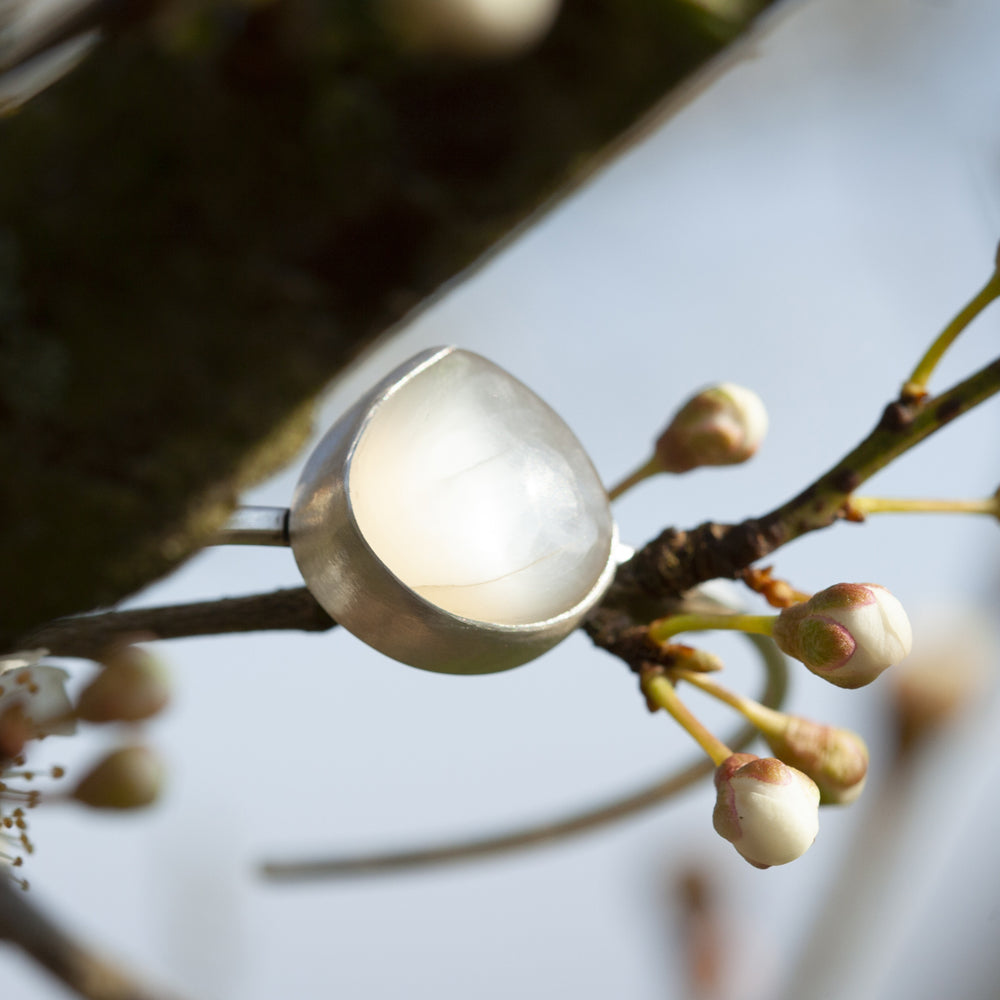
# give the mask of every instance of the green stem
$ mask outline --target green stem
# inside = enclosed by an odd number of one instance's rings
[[[852,496],[849,502],[851,510],[862,514],[879,513],[964,513],[985,514],[1000,518],[1000,498],[994,497],[977,500],[950,500],[910,498],[866,497]]]
[[[591,832],[669,801],[713,771],[713,762],[701,757],[646,787],[586,809],[514,829],[463,840],[356,855],[339,855],[303,860],[272,860],[262,865],[262,874],[276,881],[308,880],[368,876],[492,857],[528,848],[549,845],[569,837]],[[787,686],[787,661],[771,640],[748,633],[745,638],[756,648],[764,663],[766,680],[760,699],[764,706],[780,707],[784,700]],[[745,726],[723,741],[737,752],[743,751],[759,734],[753,727]]]
[[[608,497],[612,502],[640,482],[657,474],[664,471],[654,455],[644,464],[627,476],[608,491]]]
[[[827,526],[841,516],[848,497],[863,483],[900,456],[956,418],[1000,391],[1000,357],[944,393],[914,408],[900,402],[889,405],[879,423],[866,438],[802,493],[759,520],[758,524],[778,542],[767,548],[768,552],[810,531]]]
[[[672,683],[661,674],[655,674],[642,680],[643,691],[652,702],[667,711],[693,738],[717,767],[732,755],[733,751],[712,733],[694,716],[677,695]]]
[[[758,729],[764,732],[775,729],[782,730],[788,721],[786,716],[753,700],[733,692],[702,673],[681,668],[676,668],[670,672],[676,678],[689,683],[739,712]]]
[[[768,615],[693,613],[671,615],[654,621],[649,627],[649,638],[655,642],[662,643],[681,632],[716,630],[734,630],[768,636],[772,634],[775,616]]]
[[[984,286],[942,331],[918,363],[912,374],[903,387],[902,394],[903,398],[918,399],[926,394],[928,382],[936,366],[945,352],[959,335],[971,322],[979,314],[992,302],[1000,296],[1000,268],[993,274]]]

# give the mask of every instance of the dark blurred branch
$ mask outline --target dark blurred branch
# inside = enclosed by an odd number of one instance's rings
[[[13,33],[3,19],[3,5],[0,5],[0,71],[7,71],[20,66],[83,34],[96,31],[113,32],[139,20],[151,13],[156,0],[71,0],[51,7],[45,16],[37,16],[41,5],[35,0],[7,0],[6,6],[9,18],[21,8],[33,7],[35,11],[31,29]]]
[[[382,30],[369,3],[287,0],[255,5],[225,0],[172,6],[165,0],[147,22],[120,30],[144,3],[100,5],[100,23],[116,22],[109,41],[72,74],[0,122],[0,457],[10,485],[0,495],[1,647],[50,619],[113,604],[168,571],[203,545],[226,519],[240,491],[290,458],[307,433],[309,401],[367,344],[495,246],[529,215],[596,169],[616,142],[674,86],[722,49],[750,21],[727,22],[680,0],[571,0],[542,44],[517,58],[485,61],[422,55],[399,46]]]
[[[67,933],[40,910],[30,896],[19,888],[9,877],[0,872],[0,940],[6,940],[18,947],[81,997],[91,1000],[176,1000],[173,995],[138,981],[125,971],[93,953]]]
[[[139,636],[144,640],[165,639],[271,630],[325,631],[337,625],[315,600],[306,588],[302,587],[255,595],[179,605],[117,612],[109,612],[58,620],[21,638],[18,644],[23,649],[46,648],[52,655],[95,658],[116,642]]]

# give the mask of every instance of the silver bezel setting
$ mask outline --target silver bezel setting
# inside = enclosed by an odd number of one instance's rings
[[[582,600],[558,616],[527,624],[510,625],[464,618],[427,601],[399,579],[374,552],[361,531],[351,503],[349,483],[351,461],[363,433],[384,402],[409,382],[459,348],[447,347],[424,351],[385,377],[331,428],[310,456],[293,496],[289,521],[290,544],[304,579],[316,599],[332,617],[364,642],[394,659],[422,669],[451,674],[482,674],[506,670],[536,658],[566,637],[603,595],[616,571],[617,529],[613,526],[607,561],[596,583]]]

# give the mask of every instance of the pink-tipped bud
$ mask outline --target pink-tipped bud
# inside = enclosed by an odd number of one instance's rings
[[[883,587],[873,584],[838,584],[818,593],[807,601],[782,610],[774,624],[773,636],[780,649],[802,662],[814,673],[839,687],[856,688],[870,683],[888,667],[899,662],[909,654],[912,644],[912,630],[906,614],[899,601]]]
[[[849,730],[821,724],[795,716],[786,716],[786,725],[763,731],[764,738],[775,755],[813,780],[819,789],[821,804],[847,804],[854,801],[863,789],[868,769],[869,755],[865,742],[859,735]]]
[[[76,711],[78,718],[93,723],[119,722],[134,722],[149,718],[160,712],[167,704],[170,696],[169,679],[165,669],[157,659],[141,648],[128,645],[115,648],[103,657],[105,667],[80,695]]]
[[[728,757],[715,771],[717,799],[712,822],[717,833],[732,844],[745,860],[759,869],[785,864],[799,858],[814,842],[819,827],[818,810],[820,794],[816,784],[806,775],[775,758],[759,758],[752,754],[738,753]]]
[[[93,808],[117,810],[126,810],[148,806],[159,797],[164,782],[165,768],[159,756],[145,746],[131,746],[114,751],[97,764],[82,780],[71,794],[74,799]]]
[[[665,472],[682,473],[703,466],[721,466],[742,463],[754,455],[762,442],[767,430],[768,421],[765,408],[759,397],[749,389],[730,383],[722,383],[703,390],[688,400],[675,416],[655,445],[655,459]]]

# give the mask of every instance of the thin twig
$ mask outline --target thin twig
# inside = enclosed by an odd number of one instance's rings
[[[304,586],[262,594],[172,606],[103,613],[59,619],[21,638],[16,645],[23,649],[45,648],[53,655],[95,658],[115,642],[130,636],[142,635],[151,639],[163,639],[272,630],[326,631],[336,624]]]
[[[824,527],[841,516],[845,501],[859,486],[903,454],[1000,390],[1000,357],[974,374],[938,396],[915,402],[896,401],[886,408],[879,423],[867,437],[811,486],[763,520],[775,525],[782,524],[790,534],[789,541],[809,531]]]
[[[1000,257],[998,257],[997,267],[985,285],[951,321],[938,336],[922,357],[908,380],[904,384],[900,397],[907,400],[922,398],[926,393],[926,386],[935,368],[944,354],[965,328],[990,304],[1000,296]]]
[[[639,814],[665,802],[713,772],[714,764],[700,755],[696,760],[645,788],[567,816],[501,833],[428,847],[410,848],[364,855],[336,856],[324,859],[265,863],[260,869],[266,877],[276,881],[289,881],[368,876],[493,857],[530,847],[545,846],[583,833],[592,832],[619,820]],[[787,661],[771,640],[760,636],[747,635],[762,657],[766,670],[766,681],[759,701],[771,708],[779,708],[784,699],[787,685]],[[753,726],[743,726],[724,741],[737,752],[743,750],[759,733]]]
[[[53,975],[86,1000],[173,1000],[173,995],[139,981],[127,972],[92,952],[60,927],[40,909],[30,895],[19,888],[10,877],[0,874],[0,939],[16,945]]]
[[[626,607],[639,599],[661,601],[676,598],[702,582],[718,578],[737,578],[745,568],[801,535],[828,526],[845,515],[847,501],[854,490],[896,458],[1000,390],[1000,358],[941,395],[921,401],[897,401],[887,406],[878,425],[864,440],[799,495],[768,514],[733,525],[708,523],[687,532],[669,528],[620,567],[614,584],[585,627],[594,638],[593,617],[610,608]],[[322,632],[335,624],[304,587],[264,594],[170,607],[98,614],[61,619],[18,639],[18,648],[45,648],[55,655],[93,657],[116,639],[144,632],[160,639],[286,629]]]

